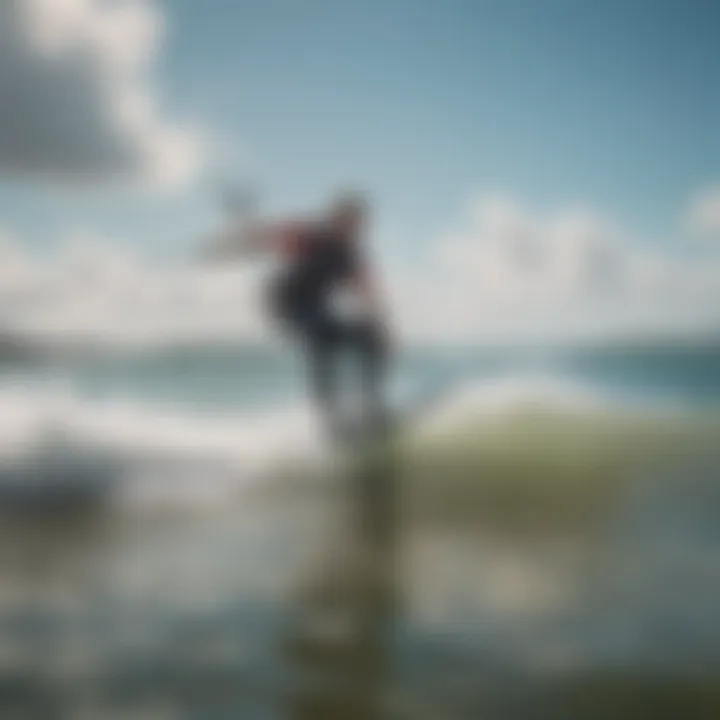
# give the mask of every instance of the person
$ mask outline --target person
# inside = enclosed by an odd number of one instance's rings
[[[332,433],[340,436],[349,428],[348,418],[344,416],[338,384],[338,359],[344,354],[354,355],[359,364],[363,425],[377,428],[387,420],[384,399],[384,385],[389,351],[387,325],[376,279],[363,246],[363,239],[368,217],[368,207],[364,199],[357,194],[343,194],[335,199],[325,216],[318,219],[271,223],[249,222],[242,231],[223,234],[207,250],[205,255],[213,259],[269,252],[279,260],[280,269],[270,283],[267,299],[271,314],[284,330],[299,342],[308,362],[312,393]]]

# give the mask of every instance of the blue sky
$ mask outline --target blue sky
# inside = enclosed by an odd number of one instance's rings
[[[356,178],[376,195],[388,216],[411,237],[442,226],[466,194],[477,187],[503,188],[542,206],[577,201],[595,203],[644,235],[665,235],[685,197],[718,176],[720,159],[720,42],[720,6],[713,1],[621,0],[586,2],[575,0],[444,0],[368,0],[361,2],[318,0],[280,0],[229,3],[176,0],[168,6],[176,28],[168,69],[178,98],[245,143],[266,184],[278,198],[314,197],[337,182]]]
[[[586,252],[591,226],[620,228],[611,242],[660,250],[665,267],[688,250],[686,216],[702,198],[702,223],[716,238],[720,233],[720,46],[720,4],[712,0],[317,0],[118,0],[116,15],[103,0],[24,0],[0,9],[0,68],[0,130],[0,225],[27,248],[54,249],[79,230],[98,234],[148,257],[181,259],[199,236],[217,223],[216,188],[220,178],[254,181],[262,190],[265,209],[278,213],[317,209],[338,185],[363,187],[376,202],[376,238],[386,256],[410,268],[420,256],[431,263],[449,230],[461,234],[464,246],[482,246],[491,234],[506,250],[520,224],[534,237],[556,235],[555,225],[574,228],[574,261]],[[169,161],[177,181],[161,188],[130,182],[154,166],[165,168]],[[580,207],[594,216],[593,221],[571,219]],[[473,250],[476,264],[501,262]],[[511,200],[500,207],[488,199],[499,195]],[[484,217],[473,227],[468,207]],[[505,231],[495,233],[498,211]],[[686,287],[697,285],[697,278],[685,276]],[[105,176],[121,179],[108,188]],[[131,115],[129,126],[118,108]]]
[[[358,3],[347,0],[168,0],[162,5],[169,31],[156,68],[158,92],[175,113],[202,125],[206,132],[234,145],[242,162],[221,172],[258,179],[272,209],[316,204],[337,184],[353,182],[369,189],[398,246],[425,241],[449,225],[471,192],[488,189],[510,192],[541,208],[580,202],[596,206],[637,235],[651,239],[673,237],[679,211],[693,193],[720,178],[720,42],[720,5],[712,0],[607,0],[598,3],[579,0],[364,0]],[[0,215],[42,244],[69,224],[95,224],[138,243],[172,248],[174,236],[186,236],[212,217],[212,190],[202,180],[179,198],[64,193],[19,183],[10,177],[0,187]]]

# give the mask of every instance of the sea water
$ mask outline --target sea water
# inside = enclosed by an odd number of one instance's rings
[[[399,584],[403,598],[381,653],[394,670],[375,686],[387,714],[404,717],[659,717],[657,707],[715,711],[720,658],[720,455],[715,451],[720,404],[720,345],[636,342],[600,346],[527,348],[406,348],[395,359],[389,392],[408,439],[403,483],[421,499],[403,520]],[[279,349],[222,346],[40,357],[3,363],[0,373],[0,490],[2,537],[0,557],[0,707],[10,717],[108,717],[301,717],[287,693],[299,668],[285,653],[289,619],[297,608],[293,588],[318,543],[337,544],[325,530],[346,502],[331,488],[305,483],[333,452],[306,397],[303,359]]]

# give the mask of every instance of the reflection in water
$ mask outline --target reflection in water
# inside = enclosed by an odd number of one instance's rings
[[[390,441],[349,452],[349,474],[267,485],[240,494],[237,504],[208,511],[128,513],[115,506],[45,507],[21,514],[16,506],[0,512],[0,720],[224,720],[347,719],[460,720],[648,720],[720,717],[720,626],[717,599],[720,582],[720,502],[717,454],[644,475],[606,504],[602,523],[540,524],[536,513],[526,526],[487,522],[487,503],[474,527],[412,514],[419,475],[403,442],[401,464]],[[287,601],[292,572],[322,537],[321,559]],[[478,483],[492,479],[493,465],[467,462],[464,469]],[[534,494],[511,497],[518,508],[543,500],[540,486]],[[437,482],[449,485],[452,467],[432,466]],[[403,476],[402,530],[400,534],[397,489]],[[340,522],[342,531],[328,537],[323,522]],[[573,470],[573,481],[587,484],[588,478]],[[583,508],[575,501],[568,508],[575,514]],[[343,513],[335,506],[340,489]]]
[[[286,643],[287,658],[293,675],[289,699],[289,715],[296,720],[368,720],[381,716],[386,700],[385,691],[394,618],[398,605],[397,568],[397,482],[396,449],[391,438],[382,438],[354,453],[349,480],[348,517],[339,538],[334,538],[330,552],[323,556],[311,580],[305,583],[299,594],[296,620],[290,627]]]

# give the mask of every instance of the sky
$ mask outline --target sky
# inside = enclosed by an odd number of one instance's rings
[[[110,324],[132,335],[133,314],[123,309],[129,294],[151,304],[159,319],[142,330],[146,337],[176,324],[177,286],[197,311],[192,331],[249,332],[257,307],[247,300],[248,273],[213,278],[182,265],[196,240],[220,221],[217,189],[228,180],[258,186],[264,211],[277,214],[316,211],[338,187],[361,187],[374,201],[372,243],[384,265],[389,298],[410,335],[461,340],[629,333],[717,334],[720,329],[720,55],[720,5],[712,0],[244,0],[18,0],[0,7],[0,231],[5,239],[5,318],[40,332],[101,332]],[[103,289],[103,302],[87,302],[95,285]]]

